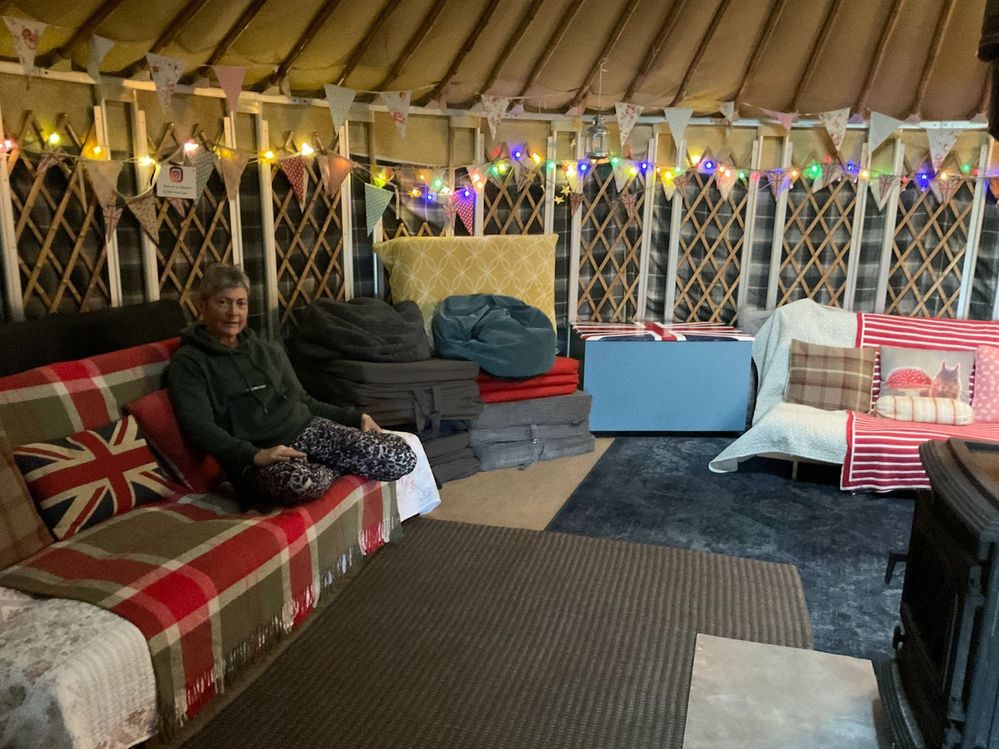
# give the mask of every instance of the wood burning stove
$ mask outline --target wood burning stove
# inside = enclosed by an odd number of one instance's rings
[[[927,442],[919,450],[933,489],[917,497],[900,608],[901,624],[895,631],[896,658],[879,669],[882,699],[900,747],[939,747],[967,749],[999,749],[999,527],[999,445],[952,440]]]

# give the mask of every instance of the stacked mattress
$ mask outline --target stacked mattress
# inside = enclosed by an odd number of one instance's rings
[[[466,430],[431,437],[421,438],[422,443],[436,481],[440,485],[453,480],[473,475],[480,470],[480,464],[470,445],[470,433]]]
[[[511,379],[495,377],[485,372],[480,372],[477,379],[481,398],[484,403],[493,403],[563,395],[568,395],[576,391],[579,381],[579,361],[568,357],[556,357],[552,368],[544,374],[522,379]]]

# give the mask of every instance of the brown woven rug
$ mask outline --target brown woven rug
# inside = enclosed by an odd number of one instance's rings
[[[811,645],[810,625],[797,570],[791,566],[662,547],[552,533],[425,520],[405,524],[403,540],[378,552],[335,602],[261,676],[198,732],[184,747],[303,747],[533,748],[681,747],[696,632],[805,648]]]

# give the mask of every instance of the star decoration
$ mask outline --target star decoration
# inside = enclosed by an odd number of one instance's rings
[[[564,196],[560,195],[558,195],[554,197],[554,203],[557,204],[562,204],[565,200]]]

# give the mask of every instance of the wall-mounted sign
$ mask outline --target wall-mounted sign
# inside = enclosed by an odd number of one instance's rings
[[[174,198],[197,199],[196,172],[195,167],[187,167],[175,164],[165,163],[160,168],[156,184],[156,195],[165,198]]]

